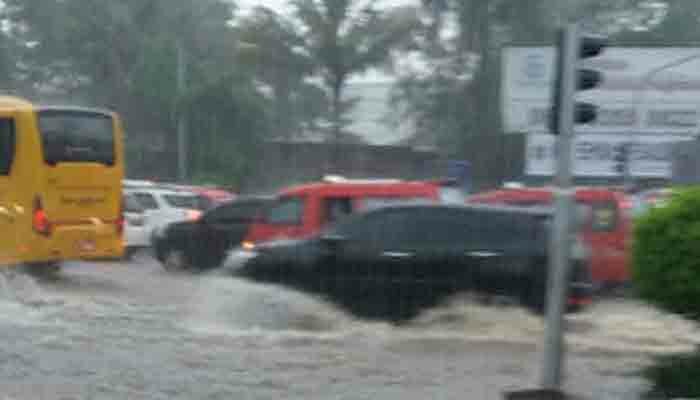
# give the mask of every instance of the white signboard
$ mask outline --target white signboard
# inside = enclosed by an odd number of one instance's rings
[[[629,158],[630,175],[638,177],[655,178],[670,178],[672,172],[671,155],[673,142],[684,140],[684,136],[670,135],[622,135],[614,134],[580,134],[575,137],[572,158],[574,176],[585,177],[610,177],[619,176],[619,172],[615,170],[616,163],[615,156],[619,152],[620,146],[626,143],[630,149]],[[555,136],[548,134],[531,134],[527,136],[526,157],[526,174],[537,176],[552,176],[555,170],[556,160]]]
[[[700,131],[700,48],[633,48],[613,47],[605,50],[599,57],[586,61],[583,65],[602,71],[604,76],[603,84],[598,89],[581,92],[577,98],[599,105],[599,118],[594,123],[577,127],[579,133],[623,133],[673,135],[695,134]],[[547,113],[550,106],[551,86],[554,76],[554,47],[513,47],[504,49],[503,58],[503,81],[502,106],[505,131],[527,133],[547,131]]]

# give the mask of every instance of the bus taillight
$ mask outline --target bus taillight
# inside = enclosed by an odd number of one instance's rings
[[[34,201],[33,207],[32,222],[33,227],[34,231],[41,235],[45,236],[49,236],[51,233],[51,225],[45,212],[41,198],[37,196]]]
[[[117,217],[116,222],[115,222],[117,234],[121,236],[123,235],[125,222],[124,209],[124,203],[123,199],[122,199]]]

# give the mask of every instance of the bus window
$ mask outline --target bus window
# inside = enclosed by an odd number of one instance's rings
[[[43,110],[38,113],[39,128],[44,149],[44,159],[47,164],[52,165],[63,162],[94,162],[109,165],[114,165],[115,155],[115,148],[112,118],[108,115],[90,112],[63,110]]]
[[[15,154],[15,134],[13,121],[9,119],[0,119],[0,176],[6,176],[10,174]]]

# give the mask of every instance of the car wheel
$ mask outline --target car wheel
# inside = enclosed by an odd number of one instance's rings
[[[163,260],[162,264],[165,270],[172,272],[180,272],[189,269],[189,264],[186,256],[184,250],[174,249],[166,249],[164,253]]]

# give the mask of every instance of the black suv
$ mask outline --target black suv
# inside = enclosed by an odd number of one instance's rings
[[[225,257],[227,250],[238,246],[245,236],[252,221],[264,207],[270,203],[273,197],[240,197],[235,200],[217,206],[207,211],[197,220],[181,222],[170,224],[154,242],[154,250],[157,258],[167,270],[202,270],[218,267]]]
[[[415,205],[385,208],[350,217],[320,234],[307,239],[269,242],[232,252],[225,265],[235,273],[258,280],[287,283],[324,294],[367,316],[378,316],[389,303],[399,308],[399,318],[410,317],[421,307],[435,303],[446,296],[467,290],[510,297],[539,312],[543,310],[545,304],[548,260],[549,227],[552,216],[550,209],[532,209],[486,206]],[[569,305],[585,304],[591,294],[585,259],[580,251],[576,251],[577,258],[570,276]],[[359,301],[367,301],[365,305],[357,306]]]

